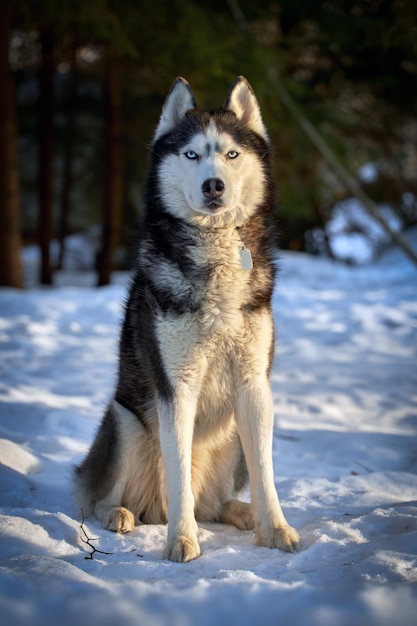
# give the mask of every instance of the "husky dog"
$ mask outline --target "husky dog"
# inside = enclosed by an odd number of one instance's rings
[[[256,97],[245,78],[238,77],[229,91],[224,107],[214,112],[198,108],[188,81],[178,77],[167,96],[152,144],[151,164],[145,192],[145,213],[136,266],[121,333],[118,381],[115,395],[106,412],[88,455],[75,470],[76,491],[85,514],[94,513],[105,528],[124,533],[143,523],[169,523],[165,558],[185,562],[200,556],[197,521],[225,522],[244,530],[255,529],[257,545],[292,551],[300,544],[297,532],[288,525],[280,506],[275,486],[272,460],[273,406],[269,375],[273,356],[274,334],[271,305],[274,274],[272,261],[270,215],[275,201],[271,170],[269,143]],[[247,483],[249,473],[251,504],[236,499]]]

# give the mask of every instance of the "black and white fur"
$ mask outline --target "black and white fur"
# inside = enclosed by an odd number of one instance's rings
[[[86,515],[93,512],[107,529],[125,533],[141,523],[169,523],[165,557],[175,561],[187,561],[200,555],[197,520],[230,523],[241,529],[255,529],[258,545],[292,551],[298,546],[299,536],[284,518],[275,488],[272,460],[273,406],[269,379],[274,341],[271,300],[274,278],[271,249],[270,217],[274,199],[268,139],[256,98],[247,80],[239,76],[229,91],[224,109],[212,112],[197,108],[191,88],[183,78],[176,79],[167,97],[153,141],[151,165],[145,193],[146,210],[134,277],[127,305],[120,343],[119,375],[115,395],[107,410],[88,455],[75,472],[77,495]],[[236,499],[246,482],[249,468],[251,505]]]

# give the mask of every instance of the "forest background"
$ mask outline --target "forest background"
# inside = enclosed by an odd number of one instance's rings
[[[98,286],[109,283],[112,269],[128,267],[142,209],[142,186],[147,170],[148,148],[166,94],[175,77],[182,74],[191,83],[199,104],[215,109],[223,102],[229,86],[237,75],[244,74],[257,93],[275,152],[275,177],[279,190],[279,206],[276,212],[280,246],[286,248],[333,255],[327,227],[336,205],[352,194],[339,180],[298,123],[300,114],[309,120],[336,157],[355,178],[367,166],[372,175],[358,176],[360,186],[382,211],[387,205],[397,215],[401,229],[417,222],[417,6],[414,0],[277,0],[213,0],[205,3],[194,0],[1,0],[0,13],[0,285],[23,287],[21,247],[35,243],[41,248],[40,283],[53,284],[54,271],[64,263],[66,243],[70,234],[86,230],[94,240]],[[281,97],[283,90],[298,107],[293,116]],[[360,220],[351,219],[344,227],[354,231],[363,228]],[[60,242],[53,249],[50,241]]]

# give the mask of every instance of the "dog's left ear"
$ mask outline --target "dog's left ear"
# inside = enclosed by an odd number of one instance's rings
[[[237,117],[240,121],[268,141],[267,132],[262,120],[260,108],[257,100],[252,88],[248,82],[243,76],[239,76],[232,85],[227,96],[225,106],[236,114]]]
[[[188,111],[196,107],[196,103],[193,92],[188,82],[183,77],[178,77],[173,83],[164,103],[161,116],[154,137],[154,141],[174,128],[179,121],[183,118]]]

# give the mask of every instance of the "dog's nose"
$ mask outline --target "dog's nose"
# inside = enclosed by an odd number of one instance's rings
[[[202,185],[202,189],[203,193],[206,198],[218,198],[223,194],[224,190],[224,184],[222,180],[217,178],[212,178],[204,181]]]

